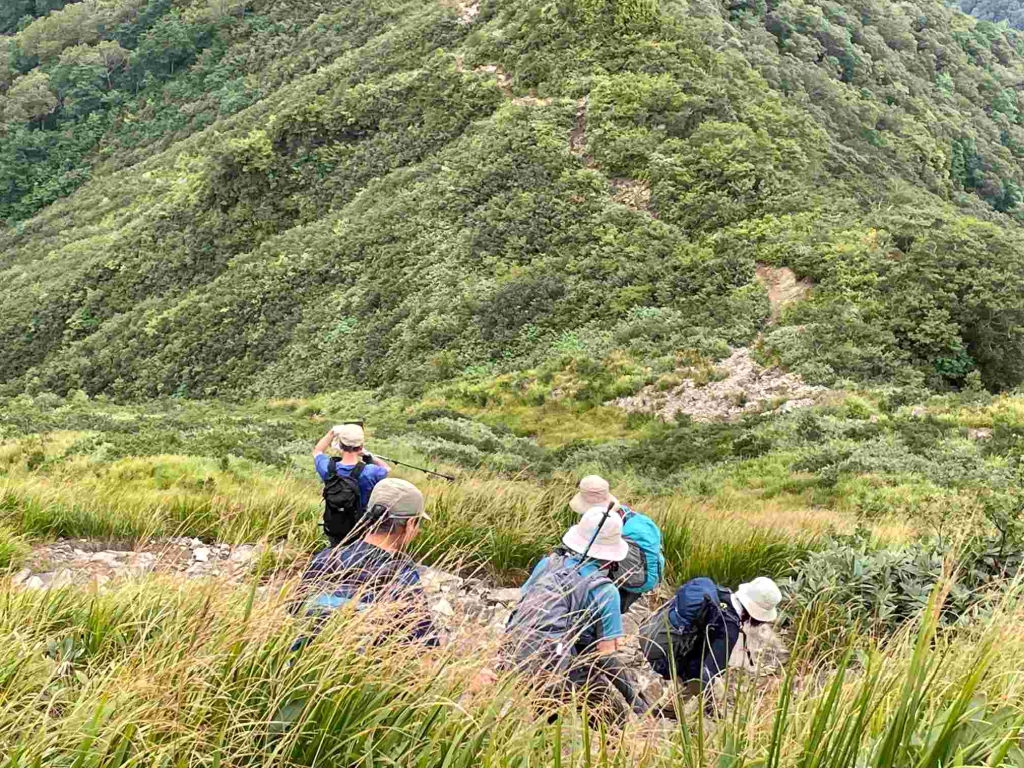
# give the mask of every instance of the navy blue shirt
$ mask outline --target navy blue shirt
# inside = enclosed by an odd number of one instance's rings
[[[302,577],[302,588],[316,595],[310,602],[326,613],[352,599],[358,599],[360,603],[394,601],[397,625],[404,625],[408,628],[410,639],[423,640],[429,645],[437,645],[439,640],[429,614],[429,604],[420,583],[419,571],[414,561],[406,555],[385,550],[359,539],[348,546],[324,549],[315,556]]]

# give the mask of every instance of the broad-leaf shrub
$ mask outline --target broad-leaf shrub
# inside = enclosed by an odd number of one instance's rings
[[[928,602],[931,591],[947,574],[951,566],[958,566],[957,577],[940,611],[940,623],[948,625],[967,620],[984,607],[985,603],[999,597],[1003,588],[1017,575],[1024,561],[1021,552],[1001,553],[997,542],[977,542],[959,556],[950,552],[948,541],[935,538],[922,539],[898,548],[889,548],[873,544],[869,530],[860,529],[852,534],[834,536],[828,546],[808,554],[806,560],[793,567],[791,574],[782,584],[787,597],[786,612],[793,619],[806,612],[822,610],[827,613],[831,631],[842,637],[850,637],[858,628],[880,637],[892,634],[906,621],[916,618]],[[841,645],[843,641],[832,638],[831,644]]]

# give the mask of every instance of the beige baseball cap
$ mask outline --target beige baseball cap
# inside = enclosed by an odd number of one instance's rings
[[[367,509],[372,510],[374,506],[380,504],[386,508],[388,518],[396,520],[406,520],[415,518],[431,520],[425,511],[425,503],[422,493],[411,483],[405,480],[396,478],[386,478],[375,485],[368,500]]]
[[[579,514],[583,514],[593,507],[600,506],[607,508],[609,503],[613,502],[615,506],[619,506],[618,499],[611,494],[608,481],[597,475],[589,475],[582,478],[577,485],[578,491],[570,502],[570,508]]]
[[[343,424],[333,426],[334,439],[332,443],[335,447],[346,446],[358,448],[363,446],[365,441],[365,436],[362,427],[357,424]]]

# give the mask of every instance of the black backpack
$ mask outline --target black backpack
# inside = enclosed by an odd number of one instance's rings
[[[674,655],[676,660],[682,660],[703,641],[709,643],[721,632],[726,631],[725,623],[739,624],[739,618],[731,607],[731,591],[720,587],[707,577],[697,577],[679,587],[672,601],[651,615],[640,629],[640,643],[642,652],[647,656],[656,672],[667,678],[671,664],[669,657]]]
[[[356,526],[365,511],[361,499],[359,477],[366,466],[365,462],[358,462],[347,475],[337,471],[338,457],[332,457],[329,461],[327,476],[324,481],[323,498],[325,502],[324,523],[325,533],[330,537],[342,540],[346,538]]]

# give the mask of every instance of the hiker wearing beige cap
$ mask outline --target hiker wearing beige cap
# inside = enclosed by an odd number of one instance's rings
[[[628,555],[628,545],[622,537],[622,520],[609,506],[593,506],[561,538],[565,548],[541,559],[522,588],[520,600],[508,623],[506,647],[510,666],[527,671],[549,671],[563,675],[567,689],[586,691],[609,704],[617,720],[621,719],[629,707],[637,711],[646,710],[646,703],[638,694],[626,667],[615,654],[623,631],[619,595],[608,573]],[[584,646],[580,645],[579,638],[584,635],[593,639]],[[622,695],[621,699],[614,697],[615,689]]]
[[[772,578],[758,577],[749,582],[740,584],[735,592],[719,586],[709,577],[697,577],[683,584],[670,602],[653,614],[640,630],[641,649],[655,671],[666,680],[674,679],[680,683],[696,680],[708,696],[708,704],[712,701],[711,693],[717,685],[721,691],[720,678],[741,635],[746,643],[745,627],[754,627],[776,620],[782,595]]]
[[[315,468],[324,483],[323,496],[325,502],[324,529],[331,546],[336,546],[349,535],[367,507],[369,497],[375,485],[388,476],[391,468],[380,459],[364,451],[364,432],[360,423],[337,424],[321,438],[313,450]],[[329,446],[340,452],[340,456],[328,457],[325,453]]]
[[[620,503],[611,493],[608,481],[597,475],[587,475],[577,483],[577,492],[569,503],[571,509],[580,514],[593,506],[610,507],[623,521],[622,535],[630,548],[627,557],[619,564],[614,578],[620,594],[621,609],[624,614],[644,594],[651,592],[660,583],[664,567],[664,558],[661,552],[661,533],[656,523],[649,517]]]
[[[303,575],[299,589],[300,602],[295,605],[309,617],[317,619],[315,631],[296,644],[301,647],[311,641],[334,610],[354,600],[361,606],[384,600],[394,601],[397,620],[394,627],[405,627],[410,639],[423,640],[429,645],[438,645],[438,637],[430,618],[429,607],[420,584],[419,567],[405,551],[420,530],[421,521],[429,521],[422,493],[410,482],[395,478],[385,478],[373,488],[367,511],[356,530],[363,538],[347,545],[323,550],[316,555]]]

